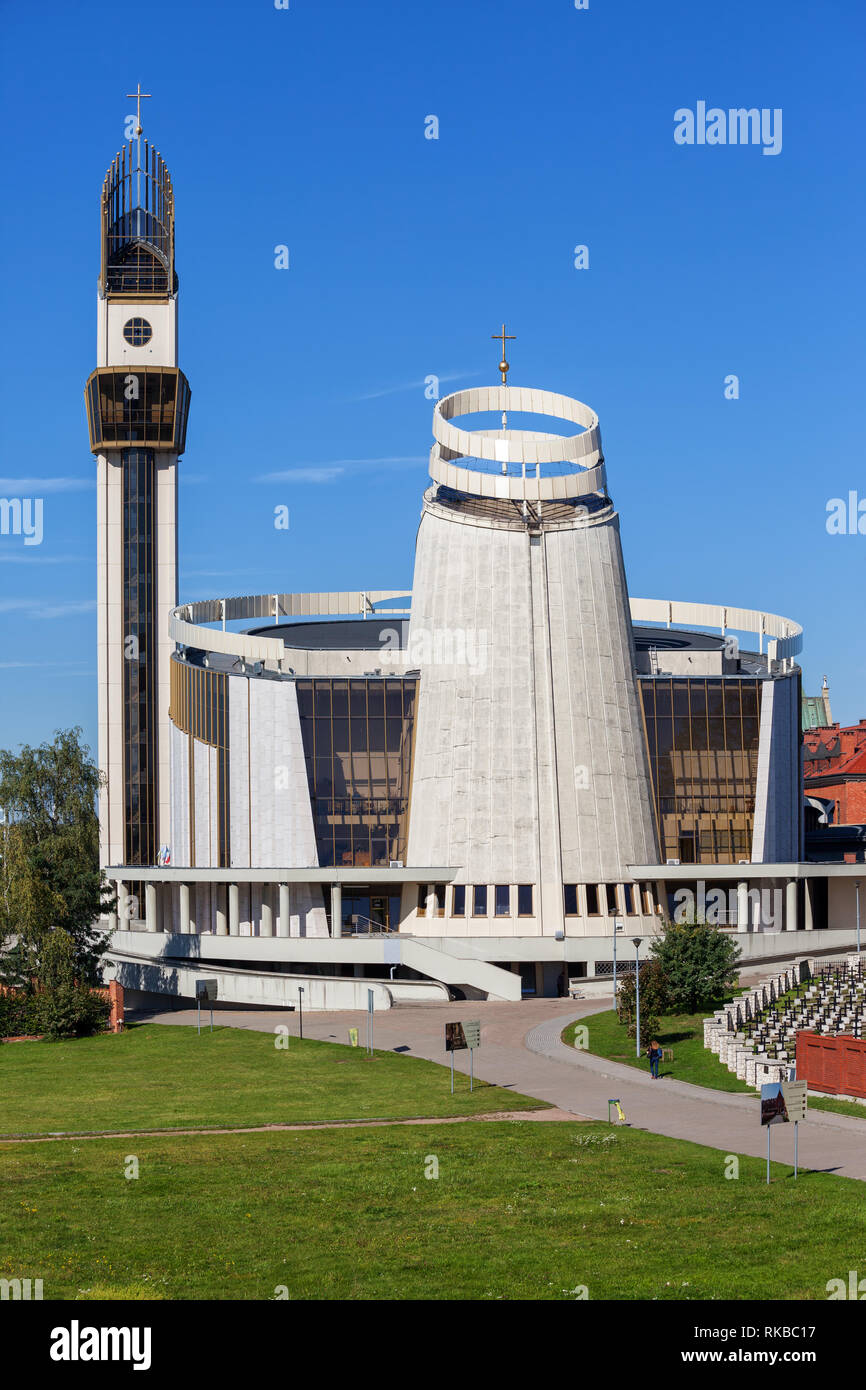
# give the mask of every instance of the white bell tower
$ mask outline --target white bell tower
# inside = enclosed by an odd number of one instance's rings
[[[174,267],[174,203],[170,177],[160,154],[141,136],[139,89],[137,132],[109,166],[102,191],[101,266],[98,290],[97,365],[85,389],[91,448],[97,460],[98,759],[106,780],[100,796],[100,858],[103,866],[156,864],[160,846],[170,841],[169,612],[177,603],[177,462],[184,448],[190,394],[188,384],[177,364],[177,279]]]

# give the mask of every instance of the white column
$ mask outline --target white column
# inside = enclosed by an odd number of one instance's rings
[[[331,887],[331,934],[334,939],[342,937],[342,913],[341,886],[339,882],[334,882]]]
[[[784,929],[788,931],[796,931],[798,927],[798,896],[796,880],[788,880],[786,886],[786,907]]]
[[[214,884],[215,902],[215,930],[217,936],[226,936],[228,932],[228,927],[226,907],[226,897],[227,891],[226,886],[219,884]]]
[[[749,924],[750,902],[748,894],[748,881],[740,880],[737,884],[737,928],[740,932],[749,930]]]
[[[238,886],[235,882],[228,885],[228,902],[229,934],[232,936],[239,936],[239,895]]]
[[[272,885],[262,883],[262,891],[260,925],[260,937],[273,937],[274,933],[272,898]]]
[[[290,891],[288,883],[280,883],[279,888],[279,909],[277,933],[279,937],[290,937],[290,916],[291,912],[290,899]]]
[[[179,928],[181,933],[186,934],[190,934],[191,929],[190,922],[190,891],[188,883],[181,883],[179,886]]]
[[[158,931],[157,910],[157,891],[156,884],[152,882],[147,882],[145,886],[145,911],[146,929],[149,933]]]
[[[119,918],[117,907],[109,913],[109,927],[112,932],[118,928]],[[118,905],[119,905],[121,885],[118,881],[114,884]]]

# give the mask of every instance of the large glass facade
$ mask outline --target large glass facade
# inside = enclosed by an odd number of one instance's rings
[[[125,852],[127,864],[155,864],[157,855],[156,678],[155,568],[155,466],[151,450],[125,450],[123,454],[123,703],[126,804],[125,809]]]
[[[750,857],[755,804],[762,681],[755,679],[672,679],[640,678],[640,684],[662,860],[678,859],[683,863],[735,863]]]
[[[296,686],[319,860],[321,866],[387,866],[392,860],[405,862],[417,683],[413,678],[377,679],[298,679]]]

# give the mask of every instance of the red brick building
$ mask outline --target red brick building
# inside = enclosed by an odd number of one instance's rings
[[[858,725],[842,727],[838,724],[805,730],[803,734],[804,754],[804,788],[806,795],[835,802],[834,825],[860,825],[866,823],[866,719],[861,719]]]

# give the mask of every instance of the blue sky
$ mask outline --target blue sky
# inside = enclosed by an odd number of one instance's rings
[[[5,158],[1,496],[42,496],[45,538],[38,547],[0,535],[0,747],[43,740],[57,727],[79,722],[95,744],[95,498],[82,391],[94,363],[100,191],[138,80],[154,98],[144,104],[144,129],[167,160],[176,190],[181,356],[193,397],[180,494],[181,598],[259,591],[398,586],[409,583],[431,425],[424,379],[437,374],[445,391],[496,380],[494,331],[507,319],[513,382],[571,393],[598,410],[632,594],[760,607],[803,622],[805,687],[814,693],[828,674],[835,717],[847,723],[866,715],[863,606],[866,534],[828,535],[827,501],[866,493],[863,447],[864,305],[863,53],[866,13],[859,0],[795,3],[594,0],[580,12],[570,0],[424,5],[293,0],[285,12],[268,3],[155,4],[142,16],[101,2],[2,8]],[[698,105],[782,109],[782,147],[676,145],[674,111]],[[290,507],[290,531],[274,530],[275,505]],[[290,269],[274,269],[274,246],[289,246]],[[574,269],[574,246],[589,247],[589,269]],[[739,400],[725,400],[725,377],[739,377]],[[439,117],[439,139],[424,139],[427,116]]]

